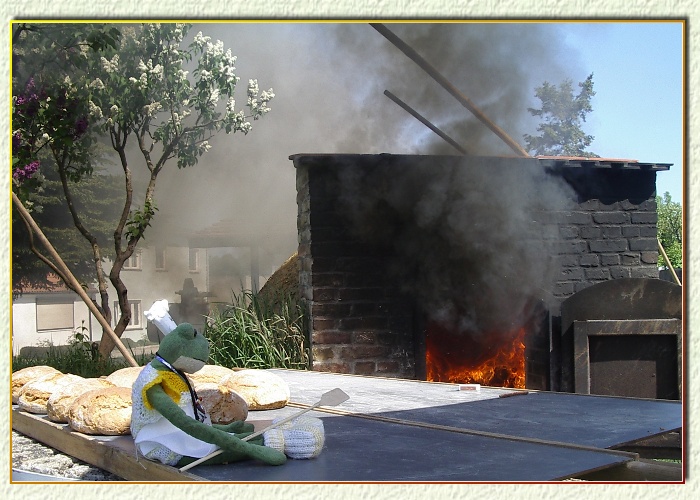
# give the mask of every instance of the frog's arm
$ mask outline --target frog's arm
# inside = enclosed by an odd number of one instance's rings
[[[239,438],[221,429],[203,423],[189,416],[166,394],[161,385],[157,384],[146,390],[146,396],[151,406],[155,409],[176,427],[188,434],[202,441],[216,445],[220,448],[233,453],[228,455],[230,460],[249,458],[257,459],[271,465],[279,465],[287,461],[284,453],[274,449],[243,441]]]

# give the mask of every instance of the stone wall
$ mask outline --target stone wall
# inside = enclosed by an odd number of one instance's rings
[[[409,300],[401,295],[385,274],[386,264],[385,256],[380,252],[361,243],[349,233],[346,220],[338,210],[337,198],[338,186],[337,171],[326,166],[324,160],[333,161],[333,157],[323,157],[317,162],[297,166],[297,187],[300,276],[300,292],[310,314],[313,370],[407,378],[414,378],[413,325],[413,311]]]

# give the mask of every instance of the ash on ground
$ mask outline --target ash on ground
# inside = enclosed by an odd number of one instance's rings
[[[88,481],[124,481],[124,479],[115,475],[67,455],[28,437],[13,431],[12,436],[12,468],[17,470],[42,474],[71,480]]]

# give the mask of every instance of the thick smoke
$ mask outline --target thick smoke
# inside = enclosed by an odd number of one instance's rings
[[[173,224],[187,232],[197,232],[222,219],[233,219],[245,234],[262,236],[268,274],[283,262],[296,248],[296,203],[295,172],[288,156],[299,153],[459,154],[454,149],[382,94],[389,89],[475,155],[514,155],[512,151],[409,59],[366,23],[330,24],[214,23],[196,25],[193,29],[220,40],[238,56],[237,73],[241,78],[238,102],[243,102],[248,78],[258,78],[261,90],[273,87],[277,97],[271,102],[272,111],[255,125],[249,135],[218,136],[212,142],[212,150],[194,167],[180,171],[173,165],[161,174],[156,194],[159,212],[154,223],[154,235],[172,231]],[[514,270],[534,267],[516,231],[524,224],[522,208],[557,187],[539,177],[497,179],[493,171],[475,169],[469,179],[461,172],[432,175],[429,182],[397,173],[391,194],[395,206],[411,205],[414,224],[425,229],[425,240],[391,230],[408,264],[397,262],[396,267],[413,278],[415,288],[429,291],[455,288],[460,266],[483,273],[478,288],[483,301],[500,302]],[[532,133],[534,128],[526,109],[532,102],[534,87],[546,80],[557,82],[567,75],[553,62],[563,60],[557,48],[558,28],[552,25],[506,23],[474,24],[412,24],[387,25],[483,110],[494,122],[520,143],[524,132]],[[350,185],[344,199],[387,194],[355,192]],[[444,280],[433,268],[445,263]],[[413,192],[404,199],[403,188]]]
[[[535,298],[545,298],[556,269],[547,257],[554,239],[537,220],[542,213],[568,209],[574,196],[566,183],[548,175],[536,164],[509,168],[475,160],[457,164],[437,158],[429,166],[377,165],[377,172],[359,173],[350,169],[344,170],[342,200],[360,237],[392,249],[391,273],[431,318],[455,332],[510,334],[529,318]],[[528,122],[527,107],[540,74],[533,74],[533,68],[553,70],[550,40],[540,31],[524,25],[392,25],[388,26],[422,56],[518,142]],[[376,94],[389,89],[448,134],[472,155],[514,156],[514,152],[408,58],[391,45],[375,59],[379,73],[373,83]],[[407,144],[409,152],[424,154],[458,154],[450,145],[428,130],[417,130],[415,126],[403,130],[415,135]],[[380,136],[387,127],[377,120],[375,127],[362,127],[364,137],[371,133]],[[351,45],[350,26],[339,27],[344,45]]]
[[[558,180],[545,173],[537,163],[506,166],[497,162],[475,158],[460,161],[437,156],[428,162],[378,164],[374,170],[343,169],[341,203],[351,218],[356,236],[372,245],[378,245],[390,254],[388,271],[402,290],[413,298],[429,319],[440,323],[451,331],[474,334],[512,334],[530,318],[537,299],[545,299],[555,270],[549,257],[551,247],[556,241],[543,223],[543,213],[562,210],[570,206],[571,194]]]

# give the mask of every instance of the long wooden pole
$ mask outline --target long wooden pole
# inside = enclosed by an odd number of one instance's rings
[[[666,265],[669,269],[674,279],[677,284],[682,286],[681,282],[677,275],[673,266],[671,263],[659,238],[657,238],[658,246],[663,258]]]
[[[444,132],[433,124],[402,100],[386,89],[383,94],[385,95],[426,126],[449,144],[459,151],[463,155],[468,155],[468,152]]]
[[[516,153],[520,156],[526,157],[530,157],[526,150],[515,141],[503,130],[499,127],[491,120],[469,99],[463,94],[413,49],[381,23],[370,23],[370,25],[412,60],[454,97],[477,118],[491,130],[500,138]]]
[[[60,256],[48,239],[41,230],[14,192],[12,194],[14,204],[20,214],[27,223],[54,260],[54,262],[68,280],[73,288],[110,337],[129,364],[135,367],[139,365],[92,301]]]

